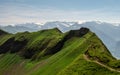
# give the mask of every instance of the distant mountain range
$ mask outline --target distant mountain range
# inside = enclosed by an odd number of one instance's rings
[[[6,26],[0,26],[0,30],[1,29],[10,33],[14,33],[12,34],[19,32],[23,32],[27,31],[32,32],[40,30],[40,26],[36,25],[38,24],[31,23],[28,23],[24,24],[18,24],[14,26],[10,25]]]
[[[90,21],[92,22],[85,22],[81,24],[80,24],[77,22],[62,22],[57,21],[53,22],[48,22],[43,25],[40,25],[33,23],[19,24],[14,26],[8,25],[10,26],[0,26],[0,30],[1,29],[7,32],[12,33],[23,32],[27,31],[32,32],[41,30],[45,29],[49,29],[57,27],[58,28],[63,32],[66,32],[70,30],[78,29],[82,27],[86,27],[90,29],[97,34],[104,43],[109,49],[114,56],[120,58],[120,35],[119,36],[120,30],[120,26],[118,26],[120,25],[116,26],[113,24],[102,22]]]

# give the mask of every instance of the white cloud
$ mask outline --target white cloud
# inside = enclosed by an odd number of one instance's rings
[[[54,8],[45,8],[47,9],[43,8],[33,7],[28,5],[22,4],[3,4],[5,5],[0,5],[0,24],[14,24],[18,23],[33,22],[37,23],[41,22],[52,21],[56,20],[63,21],[78,21],[82,20],[80,21],[96,20],[102,21],[113,22],[120,22],[120,16],[112,15],[111,13],[104,11],[107,9],[103,9],[87,10],[81,10],[83,11],[77,10],[61,10]]]

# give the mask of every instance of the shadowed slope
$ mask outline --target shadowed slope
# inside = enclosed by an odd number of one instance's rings
[[[0,35],[8,34],[8,33],[0,29]]]

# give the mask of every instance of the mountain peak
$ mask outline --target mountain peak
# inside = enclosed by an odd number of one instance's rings
[[[83,27],[78,30],[71,30],[69,33],[69,35],[76,36],[82,36],[89,32],[89,29],[84,27]]]
[[[63,33],[59,30],[60,29],[56,27],[52,29],[55,30],[61,33]]]
[[[52,32],[63,33],[56,27],[54,28],[47,29],[41,30],[39,31],[42,32],[40,31],[44,32]]]

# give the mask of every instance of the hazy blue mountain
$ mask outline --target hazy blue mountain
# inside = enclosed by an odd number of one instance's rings
[[[15,26],[22,26],[33,29],[37,29],[41,28],[41,25],[40,25],[33,23],[27,23],[23,24],[18,24]]]
[[[25,24],[18,24],[14,26],[10,25],[6,26],[0,26],[0,30],[1,29],[7,32],[12,33],[23,32],[27,31],[31,32],[40,30],[40,27],[42,26],[32,23],[27,23]]]

